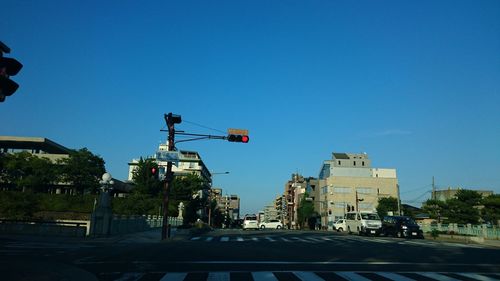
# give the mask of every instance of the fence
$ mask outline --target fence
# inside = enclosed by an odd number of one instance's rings
[[[111,235],[119,234],[134,233],[132,232],[146,231],[153,228],[158,228],[163,226],[163,216],[126,216],[114,215],[111,224]],[[177,226],[182,225],[183,222],[182,219],[175,217],[169,217],[168,219],[170,226]]]
[[[477,226],[469,224],[465,225],[453,224],[444,224],[438,223],[436,224],[424,224],[420,225],[421,229],[425,232],[430,232],[435,229],[441,232],[445,232],[448,234],[453,234],[473,236],[481,237],[487,239],[493,239],[500,240],[500,229],[496,227],[481,226]]]

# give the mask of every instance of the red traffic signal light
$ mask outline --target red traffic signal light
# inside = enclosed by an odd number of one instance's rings
[[[227,138],[228,141],[233,142],[239,142],[248,143],[249,141],[249,136],[247,135],[239,135],[229,134]]]

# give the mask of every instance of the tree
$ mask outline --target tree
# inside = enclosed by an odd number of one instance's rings
[[[483,220],[487,223],[491,223],[490,224],[499,226],[500,220],[500,194],[494,194],[487,197],[482,200],[483,208],[481,211],[481,215]]]
[[[470,190],[459,190],[455,196],[457,198],[453,198],[446,201],[446,205],[447,207],[444,212],[445,217],[447,217],[449,223],[454,223],[466,224],[468,223],[473,224],[477,224],[480,218],[479,207],[481,203],[482,196],[478,192]]]
[[[310,197],[306,191],[300,201],[300,202],[299,206],[297,210],[297,215],[298,223],[300,228],[303,229],[305,223],[308,223],[309,219],[315,217],[316,217],[316,215],[314,209],[314,205],[312,201],[309,201],[306,199]]]
[[[178,214],[178,206],[180,202],[183,202],[185,209],[185,214],[184,219],[185,223],[190,223],[195,222],[198,217],[197,211],[207,206],[207,202],[208,198],[201,198],[201,196],[193,197],[197,193],[204,188],[205,184],[202,178],[197,175],[193,174],[189,174],[187,175],[175,177],[172,183],[170,190],[169,210],[169,214]]]
[[[162,184],[158,177],[158,165],[154,159],[147,159],[145,160],[141,157],[134,170],[132,175],[132,179],[135,185],[133,192],[145,195],[154,196],[158,196],[161,192],[162,188]],[[155,170],[155,174],[151,173],[154,168]]]
[[[57,172],[56,165],[51,162],[48,158],[38,157],[28,152],[22,152],[18,153],[1,155],[1,159],[2,163],[0,173],[0,178],[4,187],[25,191],[29,190],[35,192],[46,192],[50,187],[52,185],[57,182]]]
[[[378,214],[381,218],[387,215],[389,211],[396,212],[397,212],[398,208],[398,202],[397,198],[391,197],[386,197],[382,198],[379,198],[377,207],[376,209]]]
[[[429,214],[430,218],[433,219],[438,220],[436,221],[441,222],[441,218],[443,215],[444,211],[447,207],[446,203],[442,201],[433,199],[430,199],[423,203],[423,211]]]
[[[87,148],[83,148],[83,149],[71,151],[68,158],[63,159],[58,162],[61,166],[62,180],[65,182],[70,183],[77,192],[78,193],[96,193],[99,187],[99,181],[105,172],[104,161],[102,158],[91,153]]]

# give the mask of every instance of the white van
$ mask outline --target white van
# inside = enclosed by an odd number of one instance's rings
[[[379,235],[382,224],[381,220],[377,213],[373,212],[366,211],[366,212],[360,211],[362,212],[350,212],[346,214],[346,225],[348,233],[355,233],[359,235]]]

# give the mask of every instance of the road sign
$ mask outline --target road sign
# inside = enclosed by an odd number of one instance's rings
[[[249,134],[248,135],[248,130],[246,129],[228,129],[228,135],[244,135],[248,136]]]
[[[157,161],[172,162],[176,163],[176,167],[177,165],[180,157],[179,156],[179,152],[177,151],[157,151],[156,154],[156,159]]]

